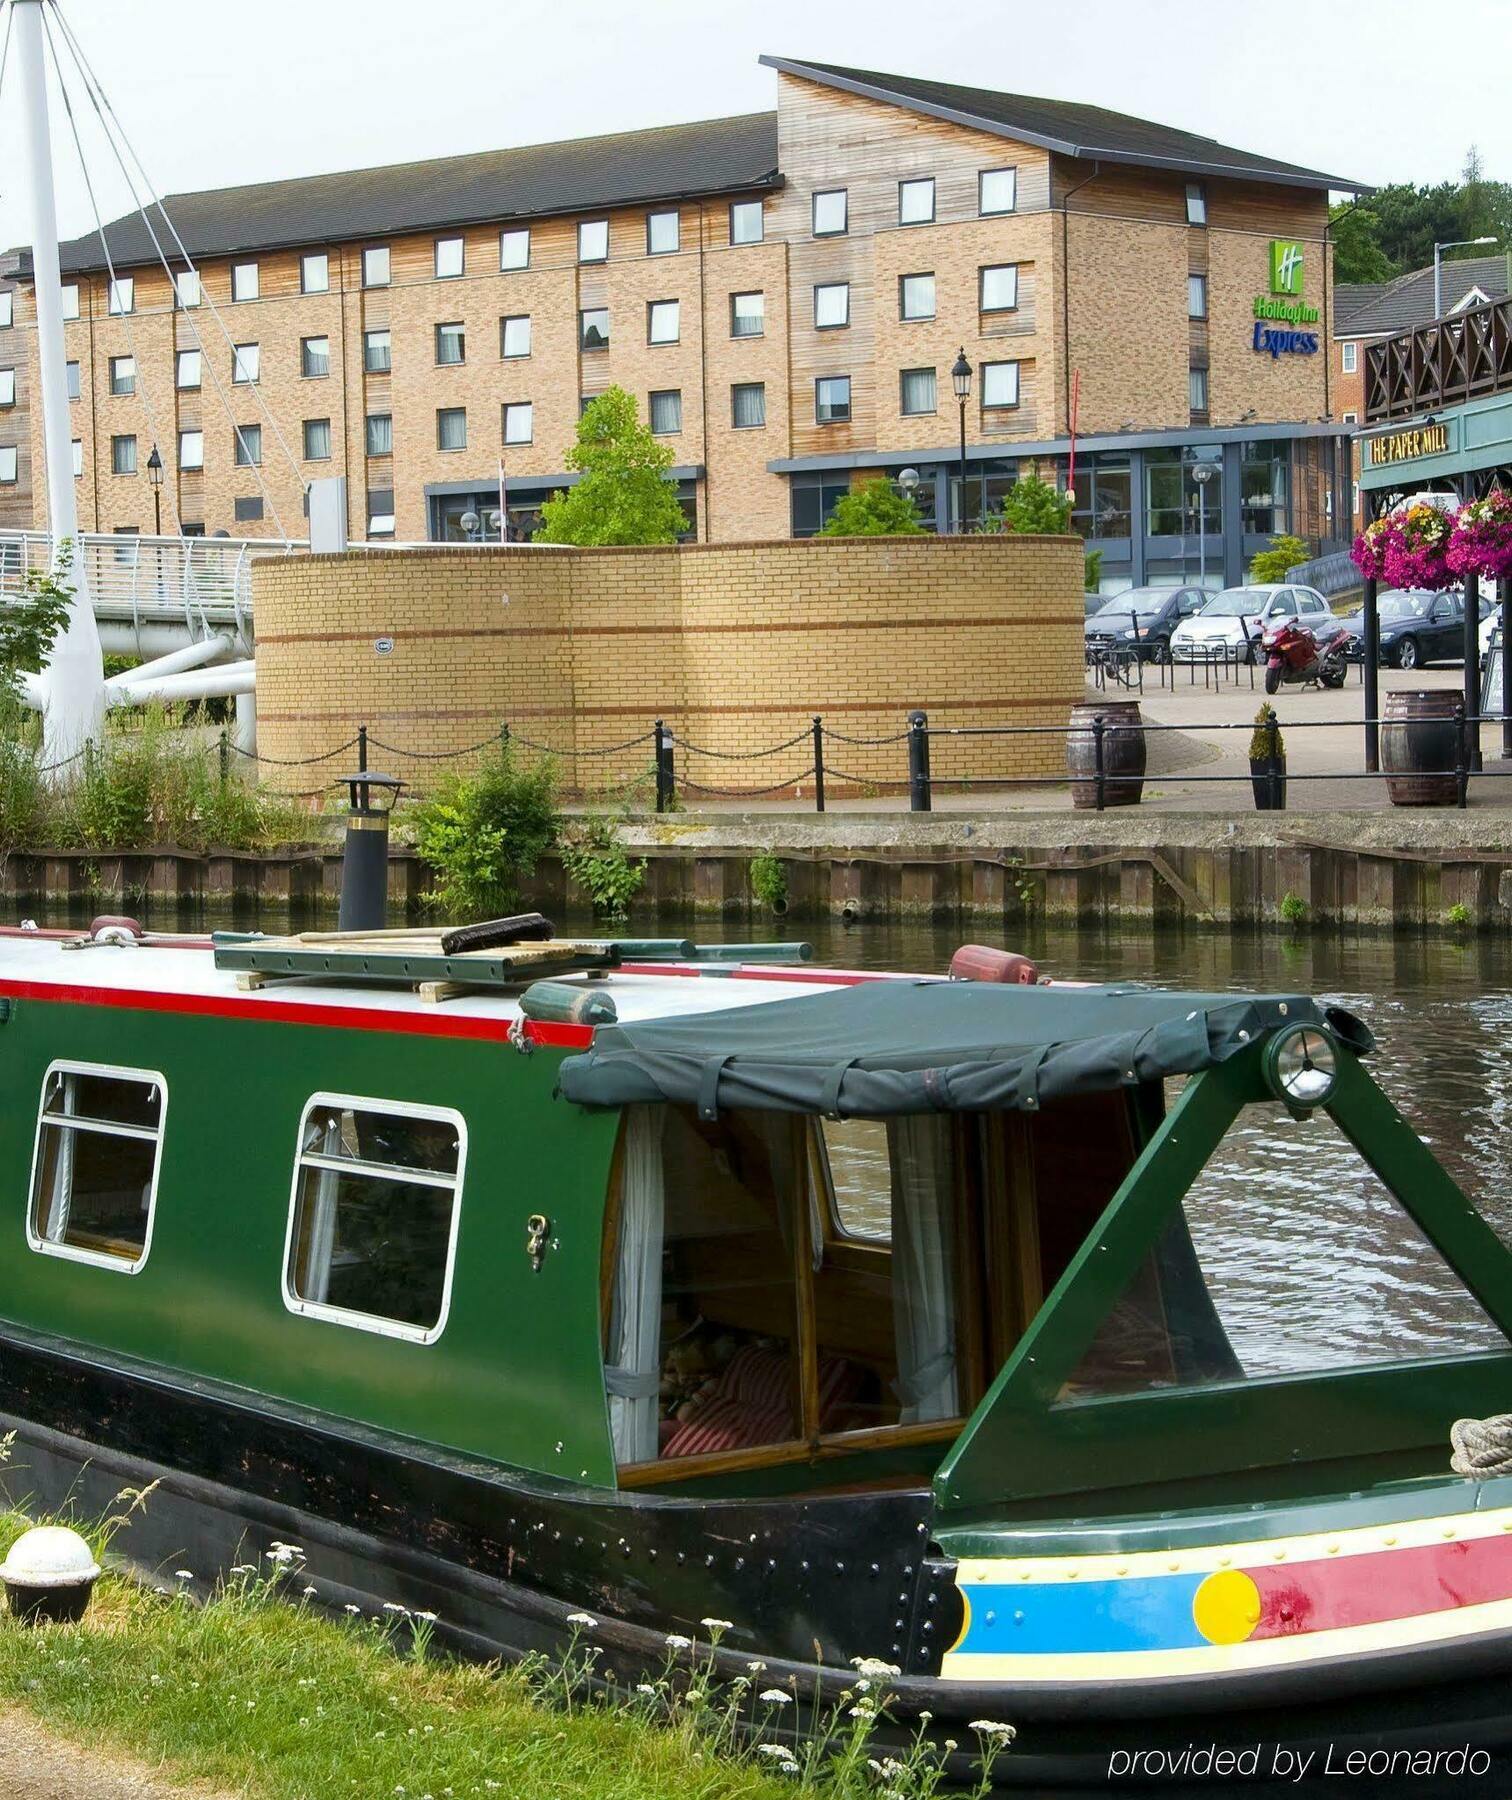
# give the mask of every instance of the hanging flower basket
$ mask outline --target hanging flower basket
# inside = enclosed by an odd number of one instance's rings
[[[1402,588],[1441,589],[1453,585],[1456,578],[1447,558],[1452,532],[1452,518],[1431,505],[1420,503],[1390,516],[1394,529],[1388,534],[1383,561],[1385,576],[1392,586]]]
[[[1385,551],[1394,531],[1392,516],[1385,515],[1366,526],[1363,532],[1356,537],[1351,553],[1352,559],[1365,577],[1378,580],[1385,578]]]
[[[1491,579],[1512,576],[1512,494],[1498,487],[1482,499],[1466,503],[1455,513],[1447,556],[1448,567],[1458,576],[1473,574]]]

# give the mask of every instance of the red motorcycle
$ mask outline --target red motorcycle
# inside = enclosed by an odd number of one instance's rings
[[[1286,619],[1266,632],[1263,639],[1263,648],[1266,659],[1265,692],[1273,696],[1282,685],[1320,685],[1333,689],[1343,688],[1347,677],[1346,640],[1342,633],[1321,649],[1312,630],[1293,619]]]

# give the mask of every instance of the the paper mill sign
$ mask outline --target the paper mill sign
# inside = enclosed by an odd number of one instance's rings
[[[1445,454],[1450,450],[1448,425],[1435,423],[1396,432],[1366,440],[1369,467],[1375,468],[1423,457]]]

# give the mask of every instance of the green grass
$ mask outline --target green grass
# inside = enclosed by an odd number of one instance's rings
[[[341,1800],[347,1796],[439,1800],[492,1793],[530,1800],[776,1800],[777,1795],[847,1800],[886,1793],[898,1800],[930,1800],[941,1786],[936,1754],[917,1741],[879,1786],[870,1738],[876,1721],[876,1691],[863,1679],[832,1716],[826,1745],[789,1753],[737,1743],[732,1727],[760,1710],[758,1674],[732,1701],[683,1650],[671,1650],[663,1678],[608,1701],[591,1697],[584,1676],[597,1656],[586,1631],[563,1673],[540,1664],[490,1669],[427,1653],[431,1624],[397,1609],[338,1621],[311,1609],[296,1562],[269,1575],[245,1569],[200,1604],[171,1572],[156,1590],[107,1571],[81,1625],[26,1628],[0,1613],[0,1699],[22,1704],[63,1737],[166,1765],[180,1779],[199,1778],[259,1800]],[[0,1516],[0,1544],[8,1545],[31,1520]],[[107,1533],[89,1532],[100,1555]]]

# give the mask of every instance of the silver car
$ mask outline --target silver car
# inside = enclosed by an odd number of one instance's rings
[[[1247,652],[1256,663],[1263,661],[1262,640],[1265,632],[1283,619],[1295,618],[1325,639],[1336,622],[1325,598],[1312,588],[1290,583],[1250,585],[1226,589],[1214,597],[1196,616],[1183,621],[1172,634],[1170,647],[1173,661],[1186,663],[1241,658]]]

